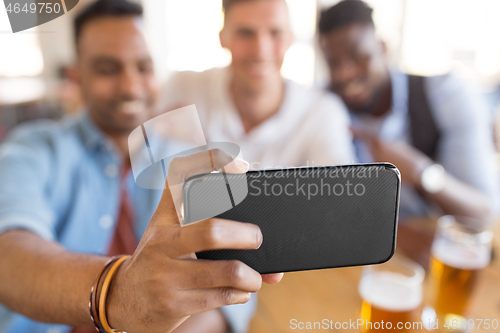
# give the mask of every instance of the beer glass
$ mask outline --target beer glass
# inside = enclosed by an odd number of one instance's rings
[[[471,218],[452,216],[447,215],[439,219],[431,251],[429,284],[430,294],[430,304],[423,309],[422,318],[424,326],[429,329],[450,330],[457,331],[461,328],[466,329],[464,323],[473,290],[476,284],[480,271],[489,264],[491,257],[491,248],[493,233],[484,227],[485,223]]]
[[[359,285],[359,292],[362,298],[361,318],[363,321],[363,332],[376,332],[394,330],[400,332],[410,331],[414,322],[416,322],[418,317],[417,310],[422,301],[422,283],[425,273],[422,267],[416,263],[402,256],[394,256],[389,262],[378,265],[365,267]]]

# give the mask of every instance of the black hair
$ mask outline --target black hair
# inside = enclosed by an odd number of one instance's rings
[[[235,4],[239,2],[248,1],[246,0],[222,0],[222,9],[225,14],[230,8],[231,7]]]
[[[320,34],[326,34],[344,26],[355,23],[364,24],[374,26],[372,15],[373,9],[364,2],[360,0],[344,0],[329,8],[321,12],[318,27]]]
[[[74,33],[75,43],[77,43],[85,24],[95,19],[103,17],[115,17],[134,16],[143,17],[143,9],[140,4],[124,0],[98,0],[89,5],[75,17],[74,24]]]

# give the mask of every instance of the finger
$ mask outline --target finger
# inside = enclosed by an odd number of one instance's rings
[[[225,287],[229,287],[248,292],[257,292],[261,287],[262,283],[262,279],[259,273],[240,261],[235,260],[227,261],[195,260],[179,260],[178,263],[182,269],[176,270],[183,276],[179,276],[180,286],[181,289],[199,289]]]
[[[167,183],[162,193],[160,200],[156,209],[148,225],[148,229],[151,228],[162,225],[179,225],[179,216],[178,216],[172,193],[167,180]],[[174,187],[174,191],[176,190]]]
[[[249,163],[241,159],[236,158],[227,165],[216,170],[228,173],[230,173],[239,174],[248,172],[249,168]]]
[[[179,220],[182,200],[182,187],[185,180],[194,175],[208,173],[215,169],[221,169],[227,167],[226,172],[237,173],[244,173],[248,171],[250,165],[245,161],[235,158],[228,153],[220,149],[213,149],[174,158],[170,163],[168,170],[166,184],[159,203],[154,215],[155,218],[150,221],[151,226],[160,224],[165,225],[179,224]]]
[[[216,288],[188,290],[182,292],[182,296],[176,304],[175,307],[177,311],[179,311],[178,315],[192,315],[218,308],[222,306],[245,303],[249,301],[251,297],[251,293],[232,288],[224,288]]]
[[[260,247],[263,238],[259,227],[253,224],[232,221],[214,218],[185,226],[181,228],[176,228],[163,231],[166,232],[165,239],[165,250],[170,257],[178,258],[190,253],[209,250],[224,249],[256,249]]]
[[[210,173],[214,170],[221,170],[226,167],[230,170],[225,172],[240,173],[244,173],[248,171],[249,166],[247,162],[240,160],[235,160],[236,157],[221,149],[211,149],[209,150],[195,153],[174,158],[169,165],[167,179],[170,186],[182,183],[188,178],[195,175]]]
[[[274,274],[263,274],[262,277],[262,281],[268,284],[275,284],[279,283],[282,279],[284,275],[284,273],[278,273]]]

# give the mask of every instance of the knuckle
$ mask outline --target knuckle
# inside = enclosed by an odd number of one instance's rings
[[[215,157],[217,159],[223,158],[224,154],[222,150],[218,148],[214,148],[213,150],[212,148],[212,153],[213,157]]]
[[[173,158],[172,159],[169,164],[167,174],[167,180],[173,181],[177,181],[182,178],[184,168],[183,167],[185,164],[184,160],[184,156],[177,156]]]
[[[210,304],[209,299],[206,297],[202,297],[200,300],[200,305],[202,309],[208,309]]]
[[[244,276],[244,267],[242,262],[238,261],[231,261],[228,266],[227,273],[227,278],[228,282],[232,285],[236,285],[240,283],[243,280]]]
[[[170,298],[164,298],[160,300],[160,304],[161,312],[170,316],[177,316],[178,314],[179,307],[175,305],[175,300],[174,302],[173,297],[168,297]]]
[[[178,165],[182,164],[183,156],[177,156],[173,158],[172,158],[169,165],[170,167],[174,166],[172,167],[180,166]]]
[[[204,233],[204,241],[206,246],[210,248],[217,246],[223,239],[223,233],[220,226],[218,226],[216,222],[213,220],[209,220],[208,223],[207,227],[208,231]]]
[[[219,292],[219,296],[221,303],[227,305],[232,304],[234,296],[234,292],[231,288],[223,287],[225,288],[221,288]]]
[[[223,167],[228,164],[232,161],[232,158],[224,151],[218,148],[216,148],[212,150],[212,156],[214,157],[214,161],[216,165],[216,167],[220,168]]]
[[[182,228],[172,228],[171,232],[170,230],[171,235],[171,239],[173,242],[177,242],[181,239],[182,233]]]

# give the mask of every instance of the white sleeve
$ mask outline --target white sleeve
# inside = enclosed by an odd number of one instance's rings
[[[330,165],[351,164],[355,162],[355,156],[352,136],[349,128],[350,124],[350,120],[347,109],[337,96],[330,93],[325,92],[321,99],[318,109],[312,112],[317,112],[317,119],[314,119],[314,128],[309,129],[311,137],[311,143],[307,153],[309,155],[306,160],[314,161],[314,165]]]
[[[157,106],[159,114],[193,104],[193,89],[196,85],[196,77],[194,72],[189,72],[178,72],[172,75],[171,77],[161,88]]]
[[[495,159],[491,119],[484,101],[477,95],[471,92],[469,87],[463,82],[451,75],[430,78],[427,82],[427,89],[429,98],[440,132],[440,143],[438,147],[438,160],[451,175],[488,195],[490,199],[493,212],[498,213],[499,191],[499,183],[497,173],[498,168]]]

